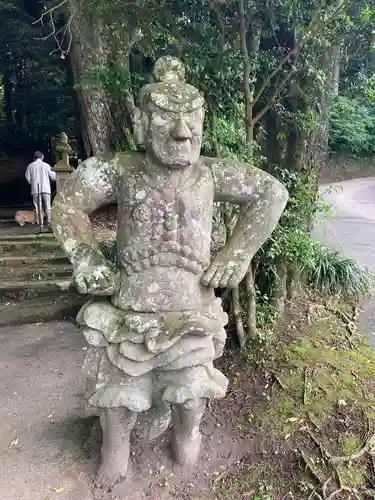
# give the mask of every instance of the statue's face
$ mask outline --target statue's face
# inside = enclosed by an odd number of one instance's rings
[[[145,133],[144,141],[147,151],[156,162],[168,168],[181,168],[186,167],[197,162],[199,158],[203,131],[204,111],[202,107],[191,111],[180,112],[163,110],[152,103],[149,103],[147,112],[143,114],[143,125]]]

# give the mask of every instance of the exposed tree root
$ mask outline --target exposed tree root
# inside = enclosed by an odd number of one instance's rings
[[[239,289],[238,287],[232,289],[232,301],[233,315],[236,327],[236,334],[240,347],[243,348],[246,343],[246,335],[242,319],[241,312],[240,300]]]
[[[304,369],[304,384],[303,399],[303,403],[305,407],[307,405],[308,389],[308,369],[307,365]]]
[[[274,380],[283,390],[287,391],[287,388],[280,378],[276,373],[272,373],[272,376]]]
[[[310,499],[315,497],[324,500],[333,500],[344,492],[348,492],[355,499],[361,500],[357,490],[348,486],[344,485],[337,467],[341,465],[347,465],[352,462],[357,461],[367,454],[373,457],[373,452],[375,449],[375,433],[371,434],[361,449],[351,455],[341,456],[332,455],[317,438],[310,429],[306,429],[306,431],[313,442],[318,447],[322,457],[325,461],[327,466],[331,468],[332,473],[328,479],[324,481],[321,476],[321,475],[314,466],[313,460],[306,456],[306,454],[301,450],[299,450],[301,457],[306,465],[306,467],[318,483],[318,486],[321,490],[321,495],[317,495],[316,490],[310,495]],[[339,488],[331,493],[327,493],[328,487],[334,476],[335,478],[336,476]]]
[[[347,456],[330,456],[330,463],[334,465],[347,464],[357,460],[364,456],[366,453],[371,454],[375,448],[375,432],[367,439],[363,447],[355,453]]]

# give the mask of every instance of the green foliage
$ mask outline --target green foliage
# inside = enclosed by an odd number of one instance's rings
[[[275,168],[274,174],[281,180],[288,190],[290,195],[286,208],[280,220],[278,225],[266,244],[262,248],[260,252],[260,257],[262,264],[268,271],[268,273],[275,274],[275,265],[281,260],[287,263],[297,264],[301,268],[311,266],[314,259],[314,251],[309,234],[309,231],[316,217],[322,212],[327,212],[328,208],[319,194],[316,189],[316,174],[312,172],[305,174],[290,172],[284,169],[279,168]]]
[[[339,96],[332,101],[330,112],[330,146],[333,151],[344,151],[356,154],[362,153],[367,154],[375,152],[375,105],[371,102],[345,96]]]
[[[348,300],[357,301],[373,292],[375,283],[374,273],[365,267],[361,266],[353,260],[345,257],[338,251],[331,250],[318,243],[313,243],[314,255],[308,266],[309,278],[312,285],[320,292],[332,295],[339,295]]]
[[[64,130],[69,136],[73,135],[74,125],[73,98],[72,88],[67,69],[66,61],[62,60],[55,52],[55,45],[52,37],[45,38],[48,34],[48,27],[33,24],[33,18],[26,14],[18,2],[11,0],[0,1],[0,31],[1,35],[0,54],[1,95],[0,114],[0,147],[4,150],[37,149],[48,148],[50,139],[58,133]]]
[[[207,123],[204,132],[202,144],[202,154],[211,155],[213,151],[213,142],[216,138],[220,149],[220,156],[244,161],[246,154],[246,136],[243,122],[239,116],[233,119],[222,117],[216,119],[216,136],[215,138],[209,123]]]

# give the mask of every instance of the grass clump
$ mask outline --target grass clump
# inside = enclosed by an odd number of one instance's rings
[[[324,294],[340,296],[347,300],[356,302],[365,296],[369,296],[374,289],[375,281],[374,273],[367,268],[360,265],[352,259],[343,256],[340,252],[329,249],[320,243],[315,243],[315,248],[314,257],[308,271],[309,275],[309,281],[318,292]]]

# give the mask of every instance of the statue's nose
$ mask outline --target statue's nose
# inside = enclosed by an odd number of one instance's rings
[[[172,137],[177,140],[184,140],[191,139],[192,135],[191,131],[185,121],[181,118],[180,118],[175,122],[175,126],[171,133]]]

